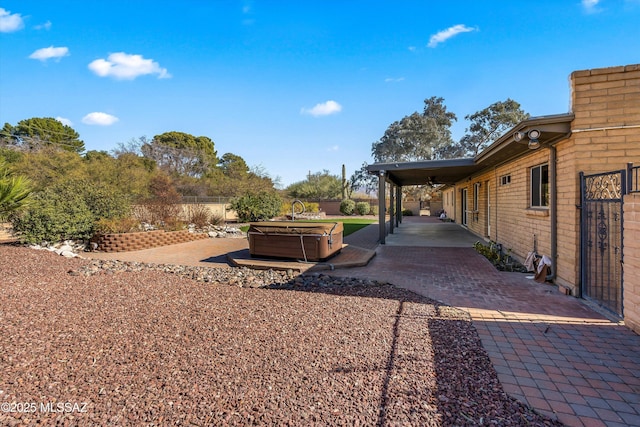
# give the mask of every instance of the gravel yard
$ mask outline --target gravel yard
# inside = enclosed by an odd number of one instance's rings
[[[290,273],[257,272],[238,274],[239,269],[222,269],[209,273],[180,270],[168,274],[166,266],[125,268],[60,257],[50,252],[0,244],[0,425],[181,425],[186,426],[241,425],[307,426],[312,425],[376,426],[389,425],[433,426],[476,425],[559,425],[506,396],[474,329],[466,313],[388,284],[322,276],[293,277]]]

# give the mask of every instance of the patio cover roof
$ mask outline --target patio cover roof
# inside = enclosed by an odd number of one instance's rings
[[[383,170],[388,180],[399,186],[434,184],[448,184],[452,185],[488,167],[493,167],[525,154],[530,151],[527,137],[518,142],[514,139],[514,134],[518,132],[528,133],[531,129],[535,129],[541,132],[539,139],[541,147],[546,146],[566,137],[571,133],[571,123],[574,117],[573,113],[563,114],[535,117],[521,122],[503,135],[474,158],[465,158],[408,162],[375,163],[366,167],[370,174],[380,175]]]

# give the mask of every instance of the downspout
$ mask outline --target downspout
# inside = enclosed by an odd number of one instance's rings
[[[557,150],[554,144],[549,146],[550,152],[550,168],[549,172],[550,176],[550,209],[551,253],[551,257],[553,265],[552,268],[552,280],[554,283],[557,276],[557,260],[558,256],[557,239],[557,171],[556,163],[557,161]]]
[[[549,169],[550,179],[550,217],[551,245],[552,273],[551,278],[554,283],[557,277],[558,245],[558,228],[557,191],[557,151],[556,144],[570,136],[572,132],[571,131],[549,142],[550,156],[550,165]]]

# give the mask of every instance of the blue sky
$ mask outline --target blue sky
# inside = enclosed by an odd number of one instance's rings
[[[219,155],[229,152],[242,156],[250,166],[259,166],[286,185],[304,179],[307,173],[327,170],[338,176],[344,163],[349,176],[365,162],[372,163],[371,146],[392,122],[423,108],[424,98],[442,96],[448,109],[459,116],[452,135],[459,140],[467,125],[463,117],[508,97],[516,100],[533,116],[563,113],[570,109],[569,73],[576,70],[640,63],[640,0],[437,1],[281,0],[263,1],[165,0],[54,1],[0,0],[0,125],[34,117],[56,117],[78,131],[88,150],[112,150],[117,144],[170,131],[179,131],[212,138]]]

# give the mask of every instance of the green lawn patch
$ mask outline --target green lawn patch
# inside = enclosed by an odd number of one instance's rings
[[[330,219],[316,220],[310,220],[307,222],[325,222],[329,223],[336,222],[343,222],[343,237],[351,234],[371,224],[376,222],[376,220],[365,218],[355,218],[342,218],[334,220]]]
[[[334,220],[332,219],[321,219],[305,220],[301,222],[326,222],[324,223],[343,222],[343,236],[347,236],[371,224],[376,222],[376,220],[367,218],[360,218],[357,217],[353,218],[342,218]],[[241,231],[246,233],[250,226],[243,226],[239,228]]]

